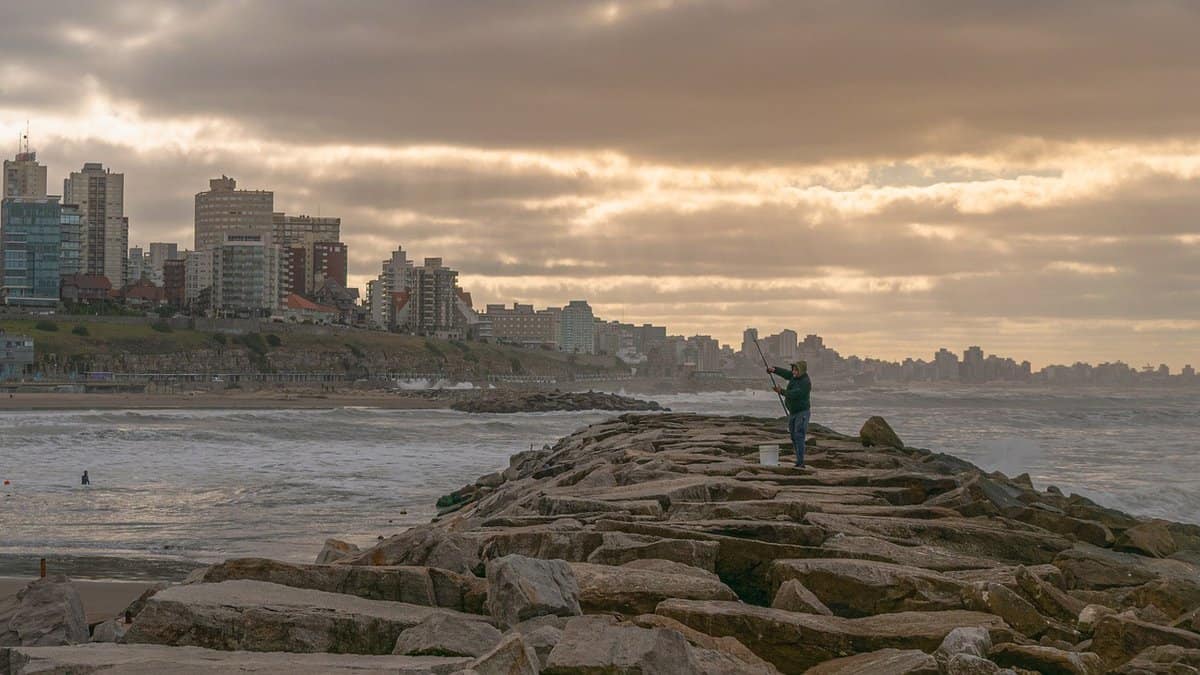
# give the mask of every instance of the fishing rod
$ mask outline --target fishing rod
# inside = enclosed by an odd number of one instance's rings
[[[763,362],[764,366],[768,368],[768,372],[772,388],[776,392],[782,407],[783,407],[786,415],[790,414],[788,411],[783,395],[778,392],[777,385],[773,372],[769,371],[770,367],[761,348],[757,339],[754,342]]]

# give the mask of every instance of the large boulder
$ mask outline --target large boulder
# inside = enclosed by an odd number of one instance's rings
[[[0,673],[7,675],[89,675],[95,673],[131,675],[154,675],[173,673],[190,675],[267,674],[309,675],[371,675],[386,673],[449,675],[460,671],[472,662],[469,658],[309,653],[222,651],[199,648],[141,644],[94,643],[57,647],[0,647]]]
[[[1036,638],[1043,634],[1049,626],[1047,619],[1040,614],[1035,607],[1015,592],[1000,584],[987,582],[979,582],[967,586],[963,592],[964,605],[968,609],[987,612],[1000,616],[1013,628],[1027,637]]]
[[[1119,551],[1131,552],[1156,558],[1166,558],[1178,551],[1178,546],[1169,530],[1166,521],[1154,520],[1137,525],[1124,531],[1118,538],[1113,548]]]
[[[315,564],[330,564],[340,560],[346,559],[361,553],[360,548],[356,545],[345,542],[337,539],[330,538],[325,540],[324,545],[315,560]]]
[[[1200,649],[1189,649],[1173,645],[1163,645],[1145,649],[1134,658],[1119,668],[1112,670],[1119,675],[1179,675],[1183,674],[1194,675],[1200,671]]]
[[[588,675],[604,673],[640,673],[648,675],[694,675],[702,671],[689,644],[679,632],[661,628],[644,628],[627,624],[618,625],[606,617],[579,617],[568,622],[562,639],[550,654],[544,672],[548,675]]]
[[[479,657],[500,642],[502,635],[496,628],[485,622],[460,616],[446,615],[433,615],[416,625],[401,632],[394,646],[392,654],[418,656],[462,656]]]
[[[509,628],[527,619],[545,615],[568,616],[577,616],[582,614],[579,585],[569,564],[561,560],[544,560],[515,555],[509,555],[487,563],[488,595],[487,606],[492,617],[504,628]]]
[[[1076,544],[1075,546],[1059,553],[1052,563],[1062,570],[1070,588],[1097,590],[1138,586],[1159,578],[1159,573],[1148,564],[1148,559],[1136,554],[1113,551],[1085,544]]]
[[[470,664],[470,671],[479,675],[538,675],[541,668],[538,656],[534,649],[520,633],[509,633]]]
[[[1025,567],[1018,567],[1013,574],[1020,592],[1043,614],[1068,623],[1074,623],[1087,604],[1063,592],[1045,581]]]
[[[115,619],[111,619],[100,623],[95,626],[92,632],[91,641],[99,643],[118,643],[123,640],[127,627],[122,621]]]
[[[1100,675],[1106,671],[1106,667],[1100,656],[1091,652],[1073,652],[1040,645],[1021,645],[1008,643],[995,646],[989,654],[990,659],[999,665],[1030,670],[1047,675]]]
[[[711,571],[715,569],[719,544],[709,541],[697,541],[678,539],[665,539],[656,537],[616,532],[604,532],[602,540],[602,544],[588,556],[587,562],[605,565],[621,565],[639,559],[657,558],[681,563]]]
[[[1173,645],[1189,649],[1200,649],[1200,634],[1185,630],[1144,622],[1125,613],[1102,618],[1095,625],[1091,648],[1102,657],[1111,668],[1125,663],[1147,648],[1163,645]]]
[[[81,601],[77,590],[68,578],[62,575],[53,575],[33,581],[11,597],[0,600],[0,646],[42,646],[65,645],[87,642],[90,637]]]
[[[990,634],[986,629],[977,627],[964,627],[951,630],[933,654],[936,661],[944,668],[954,656],[964,655],[981,658],[986,657],[992,646]]]
[[[704,652],[720,652],[736,663],[734,667],[725,670],[739,673],[746,671],[759,675],[774,675],[779,672],[774,666],[760,658],[734,637],[714,637],[691,628],[669,617],[651,614],[634,617],[631,622],[643,628],[663,628],[679,632],[694,647]]]
[[[872,447],[876,446],[903,449],[905,445],[884,418],[879,416],[873,416],[864,423],[859,433],[859,437],[863,445],[867,447]]]
[[[370,600],[350,595],[295,588],[265,582],[238,580],[218,583],[186,584],[165,589],[151,598],[125,635],[125,642],[177,646],[194,646],[223,650],[355,653],[362,654],[391,654],[400,633],[435,615],[444,614],[478,620],[478,616],[404,603]]]
[[[933,657],[919,650],[899,650],[890,648],[873,652],[830,660],[807,670],[808,675],[939,675],[939,667]]]
[[[1008,669],[1002,669],[993,662],[985,658],[967,654],[958,654],[951,657],[942,667],[943,675],[1016,675],[1015,671]]]
[[[903,611],[932,611],[962,608],[962,583],[932,571],[887,563],[852,559],[814,559],[801,560],[778,560],[771,566],[772,584],[779,586],[791,579],[798,580],[836,615],[853,617]]]
[[[803,673],[806,669],[831,659],[888,648],[920,650],[930,652],[936,649],[954,628],[976,626],[986,629],[995,641],[1010,638],[1013,634],[1000,618],[990,614],[966,611],[901,612],[854,619],[798,613],[731,602],[668,600],[661,603],[655,613],[675,619],[692,628],[710,635],[734,637],[785,673]]]
[[[832,611],[797,579],[789,579],[780,586],[772,601],[771,608],[795,612],[825,615],[832,615]]]
[[[738,600],[736,594],[720,581],[688,575],[658,572],[652,570],[581,563],[570,563],[580,590],[579,602],[583,611],[589,613],[613,612],[628,615],[652,613],[660,602],[669,598],[679,598],[701,600]]]
[[[293,587],[353,595],[369,599],[394,601],[436,607],[443,607],[471,613],[482,613],[487,590],[487,581],[469,574],[462,574],[441,569],[416,566],[305,565],[260,558],[243,558],[229,560],[194,572],[189,578],[189,583],[216,583],[232,580],[248,580],[268,582]]]
[[[434,567],[471,575],[480,564],[478,543],[474,539],[431,525],[412,527],[404,533],[393,536],[362,552],[339,560],[338,564],[361,565],[412,565]]]

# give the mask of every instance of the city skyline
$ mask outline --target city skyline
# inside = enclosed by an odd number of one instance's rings
[[[803,21],[787,3],[728,5],[660,2],[482,7],[453,3],[384,5],[347,13],[314,6],[290,13],[280,4],[121,4],[63,12],[52,4],[7,9],[13,36],[0,47],[0,139],[16,139],[29,121],[35,150],[55,181],[90,161],[126,175],[125,206],[133,243],[191,241],[192,196],[216,175],[235,175],[246,188],[276,191],[276,212],[340,215],[350,253],[350,284],[361,289],[393,246],[452,264],[477,304],[527,302],[544,306],[586,297],[599,317],[667,325],[675,334],[709,334],[735,346],[746,325],[773,332],[790,325],[831,337],[848,352],[894,360],[947,346],[979,344],[1035,363],[1167,362],[1175,371],[1200,353],[1199,131],[1188,71],[1200,14],[1187,5],[1102,3],[1092,12],[1028,6],[1021,13],[965,7],[915,20],[887,3],[852,4]],[[111,60],[89,57],[100,39],[115,46]],[[771,26],[801,27],[782,36]],[[271,49],[231,49],[251,42]]]

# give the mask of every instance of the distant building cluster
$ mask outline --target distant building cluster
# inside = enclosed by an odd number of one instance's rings
[[[379,274],[368,282],[364,297],[348,285],[349,257],[339,218],[276,212],[273,191],[240,189],[234,177],[211,178],[208,189],[195,194],[192,249],[184,249],[176,242],[152,242],[147,246],[129,246],[129,220],[124,207],[124,175],[91,161],[64,178],[62,195],[49,195],[47,170],[24,138],[16,158],[4,161],[0,221],[0,304],[35,309],[81,304],[118,304],[134,308],[220,318],[269,318],[276,321],[338,324],[447,339],[492,341],[577,354],[614,357],[641,375],[706,378],[746,375],[761,367],[763,357],[778,365],[804,358],[812,374],[829,382],[957,382],[971,384],[1021,382],[1079,385],[1125,385],[1143,382],[1197,382],[1191,365],[1173,375],[1166,365],[1136,369],[1122,363],[1051,365],[1034,372],[1029,362],[990,354],[973,345],[960,355],[942,347],[929,360],[908,358],[900,362],[840,355],[815,334],[801,338],[793,329],[762,337],[756,328],[747,328],[738,351],[708,335],[669,335],[665,327],[603,320],[583,298],[536,310],[532,304],[488,304],[481,313],[474,308],[471,295],[459,285],[459,273],[439,257],[425,257],[419,264],[400,246],[381,262]],[[10,336],[0,340],[0,371],[10,377],[32,364],[32,339]]]
[[[980,346],[970,346],[960,355],[945,348],[939,349],[930,360],[907,358],[899,362],[853,356],[843,357],[836,350],[826,347],[821,336],[811,334],[797,342],[795,333],[789,330],[759,340],[757,328],[749,328],[744,331],[742,346],[730,366],[731,371],[746,373],[761,366],[762,360],[754,344],[757,340],[767,360],[784,364],[799,359],[806,360],[810,373],[826,381],[862,384],[936,382],[974,384],[1016,383],[1077,385],[1110,385],[1152,383],[1200,384],[1192,366],[1187,365],[1174,375],[1166,365],[1136,369],[1120,362],[1096,365],[1077,363],[1071,366],[1051,365],[1034,372],[1030,362],[985,353]]]

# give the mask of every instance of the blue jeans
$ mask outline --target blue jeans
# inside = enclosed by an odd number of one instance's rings
[[[811,415],[811,410],[806,410],[788,416],[788,430],[794,446],[796,455],[796,466],[804,466],[805,450],[805,442],[807,430]]]

